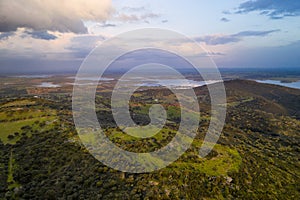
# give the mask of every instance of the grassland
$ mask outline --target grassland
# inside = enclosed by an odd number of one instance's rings
[[[20,186],[20,184],[14,180],[14,168],[16,168],[16,163],[14,158],[13,157],[13,153],[11,150],[10,154],[8,166],[8,173],[7,178],[8,188],[11,189],[15,188]]]
[[[188,171],[193,172],[198,171],[202,173],[206,174],[210,176],[226,176],[230,173],[234,172],[238,172],[240,167],[242,163],[242,158],[236,149],[232,148],[222,145],[218,144],[214,146],[211,153],[207,157],[203,158],[198,155],[198,149],[201,147],[202,141],[196,139],[193,142],[193,146],[195,146],[196,150],[192,152],[191,151],[186,153],[178,160],[170,165],[166,170],[173,171]]]
[[[0,108],[15,107],[20,107],[32,105],[36,104],[36,102],[32,100],[27,99],[23,99],[21,100],[17,100],[5,103],[4,104],[0,106]]]
[[[198,151],[201,146],[203,141],[196,138],[193,142],[191,141],[194,150],[192,153],[191,151],[186,153],[182,156],[183,158],[178,160],[169,166],[164,170],[171,171],[199,171],[200,173],[204,173],[211,176],[227,176],[229,172],[238,172],[240,166],[242,162],[242,158],[236,149],[232,148],[222,145],[218,144],[214,146],[212,155],[204,158],[202,158],[198,155]],[[153,146],[152,150],[161,146],[165,146],[167,142],[163,142],[169,137],[174,136],[177,132],[169,128],[163,128],[162,130],[152,137],[147,139],[143,139],[136,137],[131,136],[125,133],[118,129],[107,129],[105,132],[111,141],[115,142],[119,146],[126,149],[126,145],[134,143],[138,144],[139,148],[127,148],[127,150],[143,152],[145,149],[141,150],[141,148],[148,148]],[[96,145],[96,139],[93,134],[85,133],[87,134],[80,134],[80,140],[86,144]],[[153,158],[149,157],[149,160],[153,160],[153,162],[161,162]],[[76,141],[80,141],[76,135]],[[154,131],[150,129],[146,131]]]
[[[21,137],[25,135],[31,137],[33,133],[35,133],[46,130],[51,128],[52,123],[57,120],[56,115],[56,111],[49,109],[44,109],[39,106],[33,106],[37,103],[31,100],[25,99],[27,100],[22,100],[12,101],[1,105],[0,114],[0,140],[5,144],[15,144]]]

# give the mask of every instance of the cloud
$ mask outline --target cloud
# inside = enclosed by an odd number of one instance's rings
[[[224,17],[220,19],[220,21],[225,22],[229,22],[230,20]]]
[[[160,22],[165,23],[169,22],[167,21],[169,20],[163,20]]]
[[[231,14],[231,12],[227,10],[224,10],[222,13],[226,15],[227,15]]]
[[[214,57],[215,58],[217,56],[224,56],[227,54],[220,52],[205,52],[201,53],[195,54],[191,57],[198,57],[196,58],[203,57]]]
[[[30,31],[26,30],[24,33],[32,37],[32,38],[39,39],[48,40],[52,40],[57,39],[57,36],[56,36],[52,34],[48,33],[48,31]]]
[[[128,53],[123,55],[116,60],[110,65],[109,70],[118,70],[122,69],[122,70],[126,69],[126,70],[130,69],[134,66],[143,65],[141,64],[150,63],[158,63],[164,65],[171,66],[176,69],[180,69],[184,68],[188,66],[191,67],[191,64],[181,57],[173,53],[158,49],[139,49],[141,50],[132,51]]]
[[[158,18],[161,16],[159,14],[151,13],[147,13],[140,15],[134,14],[130,14],[122,13],[118,15],[114,18],[117,20],[124,22],[132,22],[143,21],[145,22],[149,20],[149,19]]]
[[[81,36],[76,36],[70,39],[70,43],[65,49],[70,51],[70,52],[74,57],[79,58],[84,58],[100,43],[106,39],[107,38],[101,35],[79,35]]]
[[[76,35],[73,33],[66,33],[62,34],[57,32],[55,33],[41,32],[30,30],[23,28],[18,28],[17,31],[13,32],[13,35],[9,36],[5,40],[1,40],[1,52],[0,59],[10,59],[25,58],[23,57],[30,58],[35,58],[51,59],[57,56],[59,58],[64,58],[64,53],[68,53],[64,49],[70,42],[70,38],[72,38]]]
[[[87,29],[84,25],[83,20],[87,20],[101,22],[106,20],[109,18],[113,11],[111,4],[111,0],[89,0],[88,2],[85,0],[53,0],[49,1],[31,0],[30,1],[24,0],[0,0],[0,32],[16,31],[19,27],[29,28],[38,31],[46,31],[46,30],[63,32],[86,33]]]
[[[12,32],[3,32],[5,33],[0,33],[0,40],[3,40],[9,38],[9,37],[14,35],[16,33]]]
[[[75,72],[78,68],[83,60],[97,44],[101,43],[106,37],[100,35],[82,34],[79,35],[74,33],[59,33],[57,32],[53,33],[57,38],[55,40],[37,39],[29,36],[27,32],[40,36],[40,34],[35,33],[35,31],[22,28],[18,28],[12,35],[0,41],[1,45],[0,52],[0,73],[5,73],[9,72],[13,73],[50,72],[66,72],[70,71]],[[52,32],[48,33],[52,34]]]
[[[227,54],[220,52],[209,52],[208,54],[212,56],[224,56]]]
[[[116,24],[106,23],[104,24],[103,24],[100,26],[105,28],[106,27],[116,27]]]
[[[157,18],[160,17],[160,14],[152,13],[147,13],[142,15],[141,14],[141,19]]]
[[[133,14],[123,14],[125,13],[118,15],[116,18],[116,19],[124,22],[129,21],[127,22],[138,21],[139,19],[139,17],[137,15]]]
[[[128,22],[132,23],[135,22],[139,22],[150,23],[150,19],[153,19],[161,17],[161,14],[159,14],[155,13],[148,9],[144,6],[138,7],[131,7],[125,6],[127,7],[124,7],[115,13],[113,20],[124,22]]]
[[[235,43],[241,41],[241,38],[233,36],[234,35],[207,35],[209,36],[198,37],[194,39],[198,42],[204,42],[208,45],[221,45],[231,43]]]
[[[243,31],[235,34],[227,35],[210,35],[199,37],[193,38],[197,41],[200,42],[204,42],[208,45],[222,45],[230,43],[235,43],[240,41],[244,38],[242,37],[249,37],[253,36],[260,37],[266,36],[274,32],[277,32],[281,30],[277,29],[276,30],[262,31]]]
[[[285,68],[290,67],[294,67],[299,68],[300,46],[300,40],[281,46],[265,47],[246,48],[240,49],[236,49],[231,52],[227,52],[225,57],[216,57],[215,60],[218,65],[224,67],[269,67],[276,68],[281,67]]]
[[[70,52],[69,50],[65,50],[64,47],[69,43],[69,39],[75,35],[74,33],[63,33],[65,34],[55,33],[58,38],[54,40],[36,39],[28,35],[25,28],[18,28],[13,34],[4,40],[0,41],[1,45],[0,52],[0,73],[8,73],[6,72],[16,73],[40,71],[58,71],[63,69],[72,68],[76,63],[80,63]]]
[[[256,1],[251,0],[240,4],[236,12],[234,13],[246,13],[254,11],[259,11],[261,15],[265,15],[270,17],[272,19],[281,19],[285,17],[292,16],[300,16],[300,1],[296,0],[254,0]]]
[[[146,8],[144,6],[138,7],[131,7],[125,6],[127,7],[123,7],[122,10],[132,12],[137,12],[146,11]]]
[[[237,37],[241,37],[256,36],[266,36],[270,34],[271,33],[278,32],[281,30],[279,29],[274,29],[276,30],[262,31],[243,31],[233,35],[232,36]]]

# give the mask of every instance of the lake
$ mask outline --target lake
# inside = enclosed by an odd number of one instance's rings
[[[256,80],[256,82],[263,83],[265,83],[270,84],[283,86],[291,88],[300,89],[300,81],[288,83],[284,83],[278,80]]]
[[[53,88],[62,87],[60,86],[62,85],[54,84],[51,82],[42,82],[41,84],[36,87],[41,87],[48,88],[46,87],[50,88],[48,87]]]
[[[212,83],[220,82],[218,81],[211,80],[204,82],[206,81],[199,81],[184,79],[157,79],[155,80],[146,80],[142,83],[136,85],[141,86],[145,86],[149,87],[162,86],[162,85],[168,87],[176,89],[184,89],[193,88],[209,84],[214,84]]]

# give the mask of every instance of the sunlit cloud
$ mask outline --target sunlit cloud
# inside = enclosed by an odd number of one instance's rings
[[[29,28],[38,31],[47,31],[45,30],[64,32],[87,33],[87,29],[84,25],[83,20],[89,20],[99,22],[107,20],[113,14],[113,9],[110,0],[91,0],[87,1],[83,0],[57,0],[45,1],[33,0],[29,1],[25,0],[2,0],[0,3],[0,32],[5,32],[14,31],[20,28]]]

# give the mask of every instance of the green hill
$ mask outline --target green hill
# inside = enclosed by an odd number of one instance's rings
[[[218,143],[206,158],[199,158],[198,152],[209,123],[209,95],[206,87],[195,88],[202,110],[199,131],[190,148],[176,162],[165,168],[151,173],[135,174],[119,172],[104,165],[91,156],[80,142],[73,123],[69,96],[55,101],[28,98],[3,100],[0,106],[0,177],[0,199],[297,199],[300,195],[300,156],[300,123],[299,118],[300,90],[291,89],[273,85],[262,84],[251,81],[233,80],[225,83],[228,100],[228,108],[226,122],[224,129]],[[105,127],[107,136],[120,147],[130,151],[139,152],[152,151],[165,145],[171,140],[177,130],[176,123],[180,118],[175,98],[170,92],[158,89],[138,92],[130,103],[131,113],[134,119],[142,124],[148,122],[147,112],[155,96],[168,110],[169,125],[151,139],[139,139],[126,135],[119,129],[115,127],[108,108],[109,97],[99,93],[96,99],[98,115]]]

